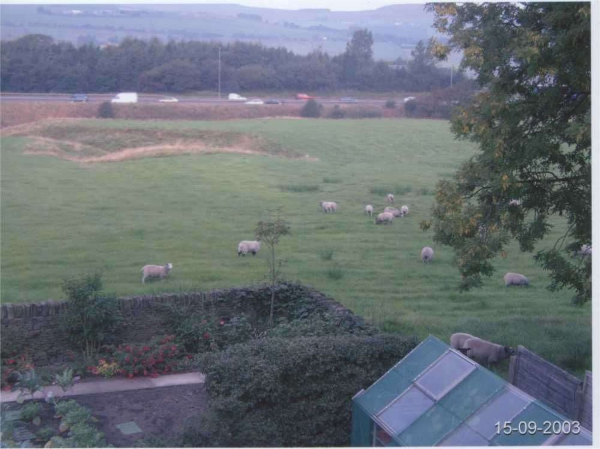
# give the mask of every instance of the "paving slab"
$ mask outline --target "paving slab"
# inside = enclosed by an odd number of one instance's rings
[[[55,386],[48,386],[44,387],[43,392],[36,392],[33,399],[41,399],[45,397],[46,393],[52,391],[55,396],[62,396],[66,397],[73,396],[105,393],[172,386],[185,385],[201,384],[205,382],[205,376],[201,373],[195,372],[193,373],[185,373],[160,376],[156,378],[145,377],[128,379],[105,379],[86,381],[75,384],[68,392],[63,395],[62,388]],[[14,402],[20,393],[18,390],[13,392],[1,392],[0,397],[0,402]],[[31,395],[26,395],[26,399],[30,399]]]

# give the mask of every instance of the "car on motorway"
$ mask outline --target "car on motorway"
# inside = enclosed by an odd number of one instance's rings
[[[340,102],[343,103],[356,103],[359,101],[355,98],[349,97],[342,97],[341,99],[340,97]]]
[[[416,97],[412,96],[408,96],[410,97],[405,97],[403,100],[404,103],[406,103],[413,100],[416,100]]]
[[[161,99],[160,98],[159,102],[166,103],[175,103],[180,101],[177,98],[173,97],[166,97]]]
[[[269,105],[273,104],[278,105],[282,104],[282,101],[277,99],[269,99],[265,101],[265,104],[269,104]]]
[[[228,99],[234,101],[246,101],[249,100],[245,97],[241,96],[236,93],[231,93],[228,95]]]
[[[313,99],[316,97],[308,95],[304,93],[297,93],[296,95],[296,99],[301,100],[306,100]]]
[[[258,99],[251,99],[253,100],[246,101],[245,104],[248,105],[262,105],[265,103],[262,100]]]
[[[72,94],[70,98],[71,103],[84,102],[88,102],[89,100],[88,96],[85,94]]]
[[[134,92],[129,92],[125,93],[120,93],[116,95],[112,100],[111,98],[111,103],[137,103],[138,101],[138,94]]]

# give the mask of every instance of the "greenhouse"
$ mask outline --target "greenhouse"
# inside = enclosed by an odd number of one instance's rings
[[[518,389],[435,337],[430,336],[366,390],[361,390],[353,399],[352,447],[446,446],[587,445],[592,445],[592,434],[564,416]]]

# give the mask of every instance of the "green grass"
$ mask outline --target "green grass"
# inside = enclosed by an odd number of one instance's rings
[[[189,155],[152,158],[84,166],[54,158],[22,154],[27,138],[2,138],[2,301],[25,302],[62,298],[61,279],[89,270],[103,269],[106,290],[123,295],[231,287],[263,281],[268,268],[264,249],[255,257],[237,257],[236,250],[239,240],[253,239],[256,222],[267,217],[266,210],[282,206],[284,218],[291,224],[292,235],[282,239],[277,252],[286,261],[285,277],[316,287],[384,330],[412,334],[424,339],[429,333],[447,341],[452,332],[468,332],[502,344],[522,345],[579,375],[590,367],[591,329],[590,305],[579,308],[570,305],[571,292],[548,292],[549,276],[514,244],[508,247],[508,257],[494,261],[497,271],[478,291],[458,293],[459,274],[452,265],[453,251],[432,242],[432,231],[420,231],[419,222],[430,217],[436,180],[449,175],[475,151],[469,143],[454,141],[447,122],[430,120],[269,120],[216,122],[130,122],[111,120],[91,120],[79,122],[89,140],[98,132],[113,136],[123,129],[153,132],[159,129],[174,135],[210,131],[250,133],[310,159],[234,154]],[[408,204],[411,214],[389,226],[377,226],[364,212],[365,204],[373,204],[376,214],[385,208],[388,189],[396,193],[395,204]],[[172,262],[174,267],[167,281],[141,285],[141,266]],[[530,289],[505,289],[502,278],[507,271],[523,272],[531,281]],[[552,232],[539,248],[551,246],[565,228],[563,219],[556,217]],[[436,258],[430,265],[421,264],[420,251],[426,245],[434,247]],[[338,212],[324,215],[318,201],[337,201]],[[323,249],[335,250],[335,266],[320,256]],[[280,186],[318,186],[319,191],[284,189]],[[342,182],[323,182],[329,176]]]

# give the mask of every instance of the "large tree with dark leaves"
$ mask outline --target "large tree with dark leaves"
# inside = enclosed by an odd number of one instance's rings
[[[490,261],[498,255],[506,257],[505,246],[515,238],[523,251],[532,252],[536,243],[548,234],[555,216],[562,216],[566,223],[566,232],[547,249],[537,252],[534,258],[551,274],[550,290],[569,288],[575,291],[574,302],[583,303],[591,299],[591,257],[574,256],[579,248],[591,242],[591,80],[590,3],[557,3],[431,4],[426,7],[435,14],[435,25],[438,31],[449,35],[449,45],[436,45],[437,56],[444,58],[450,50],[461,50],[464,55],[461,67],[474,72],[481,91],[468,106],[458,108],[452,119],[452,128],[457,137],[475,142],[479,151],[459,169],[453,180],[438,183],[433,221],[436,241],[454,248],[456,262],[462,276],[461,289],[482,285],[481,275],[490,276],[494,269]]]

